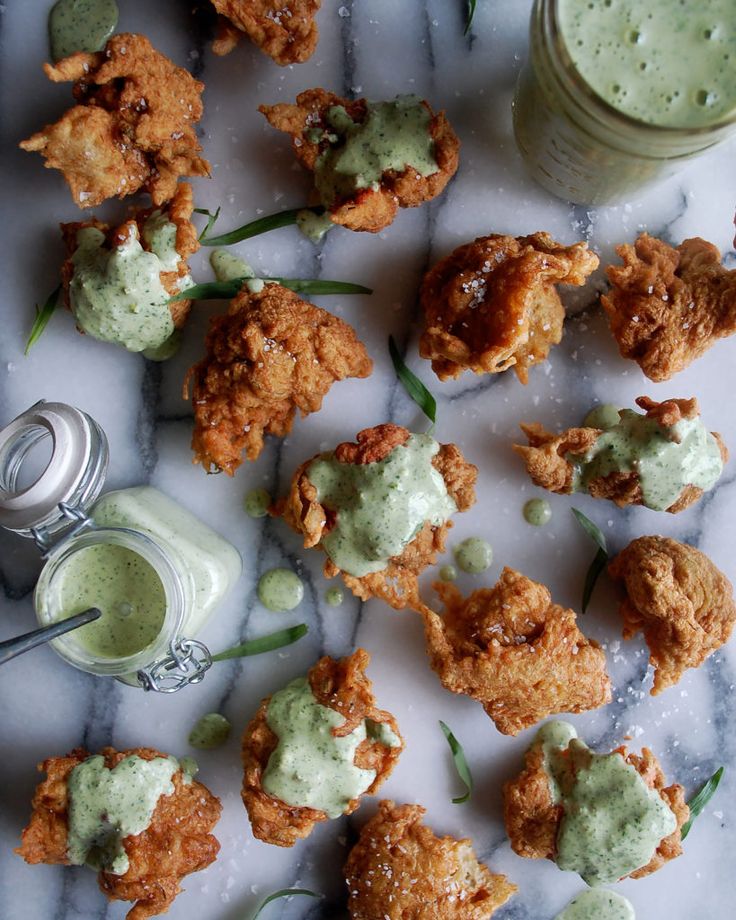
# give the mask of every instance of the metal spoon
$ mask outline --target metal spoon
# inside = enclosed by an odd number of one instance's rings
[[[97,619],[101,616],[101,611],[97,608],[91,608],[67,619],[25,634],[20,635],[0,643],[0,665],[25,652]]]

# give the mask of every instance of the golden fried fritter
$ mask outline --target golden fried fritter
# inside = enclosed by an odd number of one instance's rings
[[[444,550],[446,535],[452,524],[449,520],[437,527],[428,522],[405,547],[401,555],[392,557],[384,570],[358,577],[344,572],[328,557],[323,569],[324,577],[331,578],[340,573],[347,587],[362,600],[377,596],[396,609],[419,605],[418,576]],[[319,502],[316,488],[308,477],[308,466],[321,455],[317,455],[304,463],[293,474],[289,496],[278,504],[276,510],[295,531],[304,535],[304,546],[323,548],[321,540],[334,524],[336,513]],[[368,464],[382,460],[396,447],[405,444],[411,433],[407,429],[391,424],[384,424],[358,432],[357,443],[345,442],[335,447],[334,456],[340,463]],[[461,512],[470,508],[475,502],[474,486],[477,476],[477,468],[465,460],[459,448],[453,444],[442,444],[431,462],[442,476],[448,492]]]
[[[45,167],[61,169],[79,208],[95,207],[112,196],[123,198],[141,189],[150,192],[154,205],[161,205],[173,197],[179,176],[209,176],[209,163],[198,155],[201,148],[194,129],[202,114],[201,93],[204,87],[185,70],[174,65],[166,56],[155,50],[145,36],[125,33],[112,36],[102,53],[75,53],[54,65],[44,64],[46,75],[54,82],[75,81],[73,94],[78,103],[58,120],[19,144],[24,150],[40,152],[46,159]]]
[[[319,37],[315,17],[321,5],[321,0],[210,0],[220,15],[218,22],[218,32],[213,47],[214,54],[225,55],[233,49],[244,34],[280,66],[304,62],[313,54]]]
[[[641,234],[633,246],[626,244],[616,247],[624,266],[608,266],[606,272],[612,287],[610,294],[600,296],[622,356],[634,360],[651,380],[659,382],[669,379],[707,351],[718,339],[736,333],[736,270],[727,271],[721,264],[721,254],[715,246],[699,238],[687,239],[676,248],[646,234]]]
[[[546,587],[507,567],[494,587],[475,590],[465,599],[455,585],[439,582],[433,585],[445,605],[442,617],[423,605],[420,611],[424,619],[427,650],[431,665],[447,690],[469,696],[479,701],[500,732],[513,735],[554,713],[584,711],[597,708],[610,702],[611,694],[604,653],[597,642],[587,639],[577,627],[575,612],[552,603],[550,593]]]
[[[360,648],[351,655],[339,661],[325,655],[309,670],[308,679],[312,692],[318,703],[343,715],[346,721],[333,731],[336,737],[352,733],[364,720],[386,725],[400,740],[400,746],[390,747],[369,736],[358,747],[354,763],[361,769],[376,771],[376,778],[363,794],[350,802],[344,814],[350,814],[360,806],[363,795],[373,795],[391,773],[403,749],[403,742],[395,718],[389,713],[377,708],[370,681],[364,672],[371,658],[366,651]],[[328,815],[323,810],[290,805],[264,791],[262,779],[271,755],[277,746],[278,739],[267,723],[267,714],[270,701],[269,697],[263,700],[256,714],[245,730],[242,741],[242,755],[244,774],[241,795],[250,820],[254,836],[262,841],[282,847],[292,847],[297,840],[308,836],[317,823],[328,820]]]
[[[174,793],[159,797],[149,826],[140,834],[124,838],[122,844],[129,861],[129,867],[123,876],[100,870],[98,877],[99,886],[110,900],[136,901],[125,920],[144,920],[166,912],[181,890],[181,880],[187,875],[205,868],[216,859],[220,844],[211,833],[221,814],[220,801],[201,783],[186,778],[180,769],[173,775]],[[29,824],[23,832],[21,846],[16,850],[28,863],[67,864],[67,812],[68,804],[67,781],[72,770],[91,755],[80,747],[66,756],[50,758],[38,766],[47,776],[38,786],[33,798],[33,812]],[[123,759],[132,755],[148,760],[167,756],[153,749],[141,748],[118,752],[109,747],[101,751],[107,768],[112,769]]]
[[[93,218],[87,221],[60,224],[67,255],[61,270],[64,299],[67,309],[72,310],[69,286],[75,271],[71,259],[78,247],[77,236],[78,231],[92,226],[106,235],[110,250],[124,245],[133,235],[145,251],[152,251],[143,234],[146,221],[153,213],[158,211],[177,227],[175,247],[181,259],[175,271],[161,271],[160,276],[163,287],[173,296],[181,291],[181,284],[189,275],[188,258],[200,248],[197,231],[191,220],[193,209],[192,187],[187,183],[181,183],[176,186],[174,197],[162,208],[133,208],[130,217],[118,227],[112,228],[108,224]],[[174,302],[169,305],[175,327],[180,328],[184,325],[193,301],[187,299]]]
[[[479,238],[456,249],[426,273],[421,287],[420,300],[425,317],[425,328],[419,343],[420,356],[432,360],[432,367],[440,380],[457,377],[467,368],[477,374],[498,373],[513,367],[520,381],[527,384],[529,366],[545,360],[551,347],[561,341],[565,311],[556,289],[556,284],[583,285],[600,260],[581,242],[567,248],[556,243],[548,233],[540,233],[518,238],[496,234]]]
[[[525,768],[517,777],[504,785],[504,821],[512,849],[520,856],[528,858],[546,858],[554,861],[557,853],[557,839],[564,813],[563,805],[554,803],[551,795],[549,778],[544,768],[544,751],[540,745],[532,745],[525,754]],[[684,797],[684,789],[680,784],[665,785],[665,778],[659,762],[649,749],[643,748],[641,755],[628,753],[625,746],[615,751],[637,770],[650,788],[655,789],[677,819],[677,826],[674,832],[660,841],[649,863],[629,874],[630,878],[641,878],[661,868],[665,863],[681,854],[681,830],[690,813]]]
[[[427,101],[421,101],[430,116],[428,130],[433,143],[433,154],[438,168],[436,172],[423,176],[409,164],[400,172],[385,170],[376,186],[356,188],[332,201],[323,201],[331,221],[355,231],[378,232],[391,224],[400,208],[415,207],[438,196],[458,169],[460,143],[443,112],[435,114]],[[369,112],[369,104],[366,99],[351,101],[320,88],[314,88],[299,94],[295,104],[262,105],[259,109],[273,127],[290,135],[294,152],[299,162],[312,173],[317,172],[319,159],[339,140],[326,120],[329,110],[336,106],[343,107],[351,120],[359,124],[365,122]]]
[[[575,491],[575,461],[582,461],[603,432],[599,429],[583,427],[567,429],[558,435],[549,432],[539,423],[520,424],[527,437],[530,446],[513,445],[513,450],[523,458],[527,472],[534,484],[555,493],[570,494]],[[621,471],[587,480],[586,491],[595,498],[609,499],[620,507],[645,504],[637,470]],[[683,419],[694,419],[700,415],[696,399],[671,399],[658,403],[647,397],[636,398],[636,404],[645,411],[646,418],[657,422],[664,429],[670,428]],[[671,513],[678,513],[700,499],[704,490],[690,483],[685,486],[677,499],[666,510]],[[728,460],[728,452],[719,433],[711,432],[717,443],[723,464]],[[668,440],[678,441],[676,433],[665,434]]]
[[[188,398],[189,382],[193,378],[193,400],[195,427],[192,442],[194,461],[207,469],[223,470],[231,476],[242,461],[243,450],[248,460],[255,460],[263,449],[264,433],[284,437],[291,429],[297,408],[303,417],[319,410],[323,399],[333,384],[348,377],[366,378],[372,371],[372,362],[352,327],[330,313],[303,300],[292,291],[270,282],[259,293],[251,293],[245,285],[231,303],[227,315],[213,317],[206,339],[207,356],[189,370],[184,386],[184,397]]]
[[[421,820],[427,809],[417,805],[395,805],[390,799],[379,802],[377,814],[363,827],[358,841],[351,850],[343,870],[349,893],[348,910],[353,920],[486,920],[518,890],[502,875],[494,875],[478,861],[469,838],[458,840],[449,836],[439,838]]]
[[[625,594],[620,610],[624,623],[623,637],[628,640],[641,630],[650,650],[650,662],[654,667],[654,683],[651,693],[655,695],[678,682],[685,670],[700,666],[709,655],[728,641],[736,621],[736,610],[731,583],[706,555],[693,547],[662,536],[646,536],[634,540],[611,561],[608,572],[614,580],[620,582]]]

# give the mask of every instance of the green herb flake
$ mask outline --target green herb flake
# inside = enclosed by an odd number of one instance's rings
[[[464,35],[468,34],[471,28],[476,9],[477,0],[466,0],[466,23],[464,31]]]
[[[681,829],[681,840],[684,840],[687,836],[694,820],[703,810],[715,793],[721,780],[725,768],[721,766],[715,772],[702,786],[699,790],[687,803],[690,810],[690,816]]]
[[[27,356],[33,346],[41,336],[45,330],[52,316],[56,309],[59,296],[61,292],[61,286],[59,284],[49,296],[41,309],[36,304],[36,317],[24,349],[24,355]]]
[[[278,899],[299,895],[315,898],[321,898],[321,895],[306,889],[292,888],[294,889],[282,889],[270,895],[262,902],[253,916],[252,920],[258,920],[262,912],[269,904]]]
[[[473,789],[473,783],[472,776],[464,752],[463,748],[447,725],[440,719],[439,724],[451,750],[455,767],[460,778],[466,787],[466,791],[464,795],[452,799],[452,804],[460,804],[464,803],[470,799]]]
[[[229,232],[211,237],[207,235],[214,221],[208,224],[200,238],[200,242],[205,246],[225,246],[234,244],[278,228],[296,224],[298,214],[306,210],[310,211],[318,216],[324,213],[324,206],[310,207],[287,210],[259,218]]]
[[[590,565],[585,577],[582,598],[582,614],[586,612],[591,596],[600,573],[605,569],[609,558],[605,536],[597,525],[576,508],[571,508],[572,512],[578,522],[592,540],[596,543],[598,550]]]
[[[314,295],[349,294],[372,294],[372,289],[354,283],[322,279],[302,279],[274,278],[257,279],[251,278],[242,278],[224,282],[211,282],[199,284],[182,291],[169,299],[169,303],[186,299],[197,300],[212,300],[225,299],[229,300],[237,296],[245,281],[261,280],[267,283],[276,283],[293,291]]]
[[[388,343],[389,353],[397,376],[408,394],[432,423],[436,423],[436,401],[434,397],[422,382],[409,370],[399,352],[393,337],[389,336]]]
[[[221,652],[212,656],[212,662],[257,655],[274,650],[294,643],[308,633],[308,626],[303,623],[246,642],[242,644]]]

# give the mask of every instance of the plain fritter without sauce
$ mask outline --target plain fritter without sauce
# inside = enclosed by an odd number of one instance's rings
[[[325,204],[330,221],[355,231],[378,232],[391,224],[400,208],[415,207],[438,196],[457,170],[459,159],[459,141],[443,112],[434,113],[426,101],[421,101],[428,115],[428,129],[437,170],[429,175],[422,175],[408,163],[401,171],[385,170],[377,183],[352,190]],[[341,140],[327,121],[331,109],[340,106],[354,123],[362,124],[368,116],[370,105],[365,98],[352,101],[320,88],[314,88],[299,94],[295,104],[262,105],[259,109],[273,127],[290,135],[294,152],[300,164],[312,173],[316,172],[323,157]]]
[[[501,733],[514,735],[554,713],[587,711],[604,705],[611,700],[610,680],[606,672],[605,654],[595,641],[587,639],[578,628],[574,612],[553,603],[546,587],[507,567],[494,587],[475,590],[465,599],[455,585],[437,581],[433,586],[446,606],[441,616],[422,604],[420,611],[424,619],[426,644],[431,666],[446,689],[478,700]]]
[[[606,272],[612,287],[609,294],[600,297],[622,356],[636,361],[648,378],[658,382],[667,380],[701,356],[719,339],[736,333],[736,270],[729,271],[722,266],[720,252],[713,244],[699,238],[688,239],[675,248],[656,238],[642,233],[633,246],[625,244],[616,248],[624,264],[620,266],[608,266]]]
[[[655,695],[678,682],[687,669],[699,667],[709,655],[728,641],[736,621],[736,606],[731,583],[707,556],[692,546],[662,536],[646,536],[634,540],[612,560],[608,568],[610,576],[619,583],[625,594],[620,610],[624,622],[623,637],[629,639],[642,632],[650,651],[650,662],[654,668],[654,683],[651,693]]]
[[[231,303],[227,314],[212,318],[206,340],[206,357],[190,369],[183,389],[187,399],[191,382],[195,427],[192,442],[194,461],[208,470],[222,470],[231,475],[242,462],[244,452],[248,460],[255,460],[263,449],[264,435],[283,437],[290,432],[297,409],[304,416],[319,410],[324,397],[334,383],[349,377],[366,378],[372,371],[372,362],[352,327],[330,313],[303,300],[292,291],[277,284],[269,283],[258,293],[250,292],[246,284]]]
[[[186,778],[180,769],[173,776],[174,794],[159,797],[149,825],[141,834],[124,838],[122,843],[130,865],[123,876],[102,870],[98,876],[99,886],[109,899],[137,902],[127,914],[127,920],[144,920],[166,912],[182,889],[181,882],[186,875],[207,868],[216,858],[220,844],[211,833],[221,814],[220,801],[201,783]],[[62,757],[52,757],[38,766],[47,776],[35,790],[31,820],[23,832],[21,845],[16,851],[28,863],[67,864],[67,820],[68,798],[67,782],[72,770],[91,755],[81,747]],[[141,748],[118,752],[111,748],[101,750],[106,767],[112,769],[123,759],[132,755],[148,760],[167,756],[153,749]]]
[[[391,773],[403,749],[403,743],[396,720],[390,713],[377,708],[371,682],[364,672],[371,658],[365,650],[359,648],[351,655],[339,661],[325,655],[308,672],[308,681],[317,702],[341,714],[346,720],[334,731],[335,735],[346,735],[353,731],[365,720],[386,726],[400,739],[401,745],[390,747],[369,736],[357,747],[354,764],[362,769],[376,771],[375,779],[362,795],[350,802],[344,814],[350,814],[360,806],[363,796],[374,794]],[[254,836],[264,842],[288,848],[311,833],[317,823],[328,820],[328,814],[316,808],[291,805],[267,793],[263,787],[263,777],[271,755],[278,745],[278,738],[268,725],[267,718],[270,696],[264,700],[243,734],[242,751],[244,774],[241,796],[249,817]]]
[[[213,45],[213,52],[218,55],[227,55],[244,35],[281,66],[304,62],[312,55],[316,47],[319,35],[315,17],[321,5],[321,0],[210,0],[219,14],[217,35]]]
[[[513,445],[513,449],[524,461],[528,475],[536,485],[556,493],[571,494],[575,491],[576,461],[582,462],[604,432],[598,428],[580,427],[567,429],[559,434],[550,433],[539,423],[522,423],[520,427],[527,437],[529,446]],[[586,484],[586,490],[592,497],[610,500],[620,507],[645,504],[638,472],[633,469],[628,471],[614,471],[605,476],[589,479]],[[638,397],[635,403],[644,411],[646,419],[657,422],[664,432],[684,420],[692,420],[699,417],[697,399],[670,399],[659,403],[647,397]],[[699,500],[704,490],[689,482],[682,490],[677,498],[665,510],[671,513],[678,513]],[[722,463],[727,461],[729,454],[718,432],[710,432],[718,446]],[[676,434],[672,432],[671,439],[676,441]]]
[[[343,571],[328,557],[323,569],[325,577],[331,578],[340,573],[345,583],[355,595],[363,600],[377,596],[396,609],[419,605],[418,576],[444,549],[447,532],[452,525],[450,520],[436,526],[427,521],[418,533],[405,547],[402,553],[389,559],[388,565],[381,571],[358,577]],[[288,498],[278,504],[277,511],[294,530],[304,536],[304,547],[321,547],[321,541],[334,525],[336,512],[320,503],[317,489],[308,477],[308,467],[319,455],[303,463],[294,473]],[[343,442],[334,449],[334,458],[341,463],[368,464],[383,460],[395,448],[406,443],[411,434],[407,429],[391,424],[384,424],[359,432],[355,443]],[[432,460],[433,466],[443,477],[447,491],[461,513],[471,507],[475,501],[474,487],[478,469],[466,460],[455,444],[442,444]]]
[[[527,383],[529,367],[545,360],[551,347],[561,341],[565,311],[556,288],[560,284],[581,286],[600,261],[582,242],[566,247],[556,243],[548,233],[540,233],[518,238],[494,234],[461,246],[435,265],[425,276],[421,287],[420,300],[425,319],[425,327],[419,343],[420,356],[432,360],[432,367],[440,380],[458,377],[466,368],[477,374],[499,373],[513,367],[521,383]]]
[[[53,65],[44,64],[46,75],[54,82],[74,81],[73,94],[78,103],[58,120],[19,144],[24,150],[40,152],[46,160],[45,167],[58,169],[63,173],[77,205],[82,208],[94,207],[110,197],[123,198],[142,189],[150,193],[155,206],[172,199],[179,177],[209,175],[209,164],[199,155],[201,148],[194,128],[202,114],[201,93],[204,85],[152,47],[148,39],[141,35],[123,33],[111,37],[102,53],[75,53]]]
[[[359,839],[352,849],[343,870],[349,894],[348,909],[352,920],[482,920],[486,920],[516,892],[517,888],[502,875],[494,874],[476,858],[470,839],[458,840],[450,836],[438,837],[421,821],[427,810],[417,805],[395,805],[390,799],[379,802],[377,814],[362,828]]]
[[[525,769],[516,778],[503,785],[504,821],[512,848],[517,855],[528,858],[546,858],[554,861],[557,854],[557,840],[564,813],[563,805],[554,803],[551,792],[549,778],[544,766],[544,750],[539,746],[532,745],[525,754]],[[673,833],[661,840],[648,863],[630,873],[629,877],[637,879],[651,874],[682,853],[681,830],[690,813],[684,797],[684,789],[680,784],[665,785],[666,780],[657,758],[645,747],[640,755],[629,753],[624,746],[615,751],[635,768],[650,789],[655,789],[663,801],[674,814],[677,824]]]

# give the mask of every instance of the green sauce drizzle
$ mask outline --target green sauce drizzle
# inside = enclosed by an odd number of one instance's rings
[[[337,587],[330,587],[325,593],[325,599],[328,605],[333,606],[340,606],[344,600],[344,594],[341,588]]]
[[[493,550],[489,543],[479,537],[471,537],[461,542],[454,550],[454,554],[457,564],[462,571],[472,574],[478,574],[488,569],[492,563],[493,557]]]
[[[620,409],[614,404],[599,404],[591,409],[584,418],[583,423],[583,427],[590,427],[605,430],[612,428],[619,424],[620,418]]]
[[[226,282],[236,280],[242,278],[253,278],[255,273],[251,266],[243,259],[225,249],[214,249],[210,255],[210,262],[216,278],[218,282]]]
[[[316,215],[311,209],[303,209],[298,212],[296,219],[297,226],[301,233],[314,243],[319,243],[324,237],[335,225],[327,214]]]
[[[539,498],[535,498],[527,501],[523,507],[523,515],[526,522],[534,526],[542,526],[550,521],[552,514],[551,506],[547,500]]]
[[[48,21],[49,42],[52,60],[56,62],[78,51],[91,52],[101,51],[117,26],[119,12],[115,0],[59,0],[49,12]]]
[[[635,920],[635,911],[630,902],[623,896],[611,891],[602,889],[592,889],[584,892],[574,898],[563,911],[556,916],[553,920]]]
[[[439,444],[427,435],[411,435],[404,445],[397,446],[381,461],[362,465],[338,462],[332,454],[324,454],[309,465],[307,475],[317,489],[319,501],[336,512],[335,526],[322,538],[322,545],[329,556],[341,570],[358,577],[385,569],[391,557],[399,555],[427,521],[436,526],[445,522],[456,509],[455,501],[448,495],[444,479],[430,462],[439,450]]]
[[[439,576],[442,581],[449,582],[455,581],[458,576],[457,568],[451,564],[444,564],[439,571]]]
[[[227,718],[218,713],[207,713],[196,722],[191,731],[188,740],[189,744],[197,749],[208,750],[217,748],[225,744],[230,734],[231,724]]]
[[[257,590],[258,596],[262,604],[268,609],[275,612],[282,612],[292,610],[301,603],[304,595],[304,586],[298,576],[290,570],[283,568],[274,568],[264,573],[259,580]]]
[[[268,515],[268,510],[272,503],[272,497],[268,491],[262,488],[249,491],[246,495],[244,502],[244,508],[247,514],[253,518],[260,518]]]

